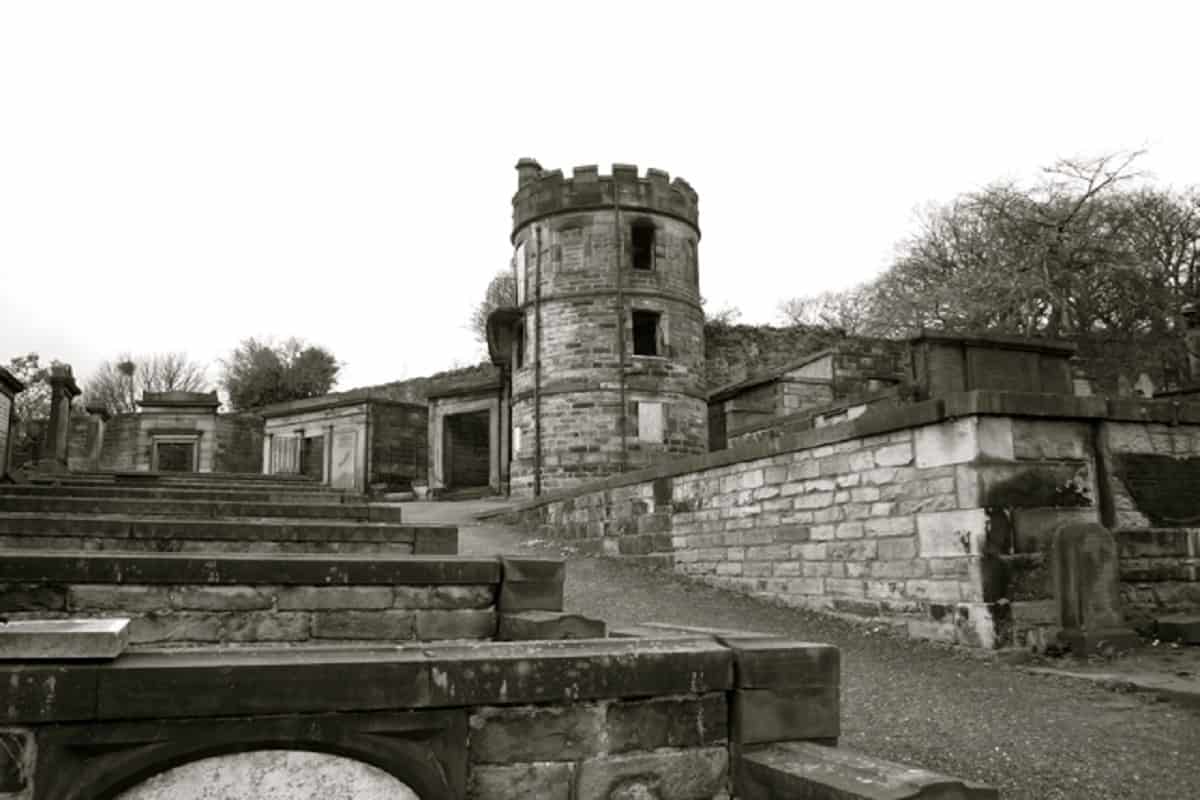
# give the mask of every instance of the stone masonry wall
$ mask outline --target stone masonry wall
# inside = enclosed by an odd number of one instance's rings
[[[0,606],[10,619],[36,619],[131,616],[130,641],[133,646],[204,644],[388,642],[451,639],[490,639],[496,634],[496,586],[488,584],[464,585],[286,585],[258,583],[211,585],[195,583],[145,584],[134,579],[116,583],[97,583],[46,581],[3,584]]]
[[[215,440],[215,451],[213,459],[213,471],[231,473],[260,473],[262,469],[263,440],[264,423],[261,417],[251,413],[240,413],[236,414],[221,414],[216,417]]]
[[[1170,408],[1169,404],[972,391],[922,403],[870,411],[855,420],[666,464],[516,509],[512,519],[571,540],[583,549],[646,561],[702,581],[788,605],[888,619],[917,636],[986,647],[1014,645],[1042,647],[1056,636],[1058,621],[1049,561],[1054,532],[1066,522],[1104,522],[1106,503],[1116,507],[1125,599],[1134,617],[1149,604],[1179,607],[1195,592],[1194,525],[1164,533],[1133,514],[1112,471],[1124,455],[1149,448],[1170,453],[1169,470],[1186,469],[1200,449],[1200,417],[1179,411],[1174,425],[1143,421]]]
[[[661,697],[645,700],[620,700],[551,705],[481,707],[471,712],[469,750],[470,796],[479,800],[511,800],[515,798],[537,798],[547,800],[602,800],[631,797],[710,798],[720,796],[727,786],[729,767],[727,702],[723,692]]]

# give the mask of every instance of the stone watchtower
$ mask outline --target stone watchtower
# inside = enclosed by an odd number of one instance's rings
[[[707,436],[706,398],[702,380],[704,345],[697,256],[699,238],[697,193],[684,181],[652,168],[641,178],[636,166],[614,165],[611,176],[601,176],[596,166],[576,167],[569,179],[559,170],[545,171],[531,158],[518,162],[519,185],[514,198],[513,246],[518,308],[508,313],[507,362],[511,376],[512,435],[510,485],[514,495],[523,496],[569,487],[673,457],[706,451]]]

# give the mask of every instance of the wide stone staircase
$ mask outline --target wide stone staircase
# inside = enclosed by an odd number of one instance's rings
[[[86,473],[36,476],[27,484],[0,484],[0,547],[10,550],[61,550],[201,553],[208,552],[422,555],[451,555],[457,553],[457,529],[451,525],[404,525],[400,506],[368,502],[359,495],[348,494],[302,479],[273,476],[218,474],[170,475],[147,473]]]

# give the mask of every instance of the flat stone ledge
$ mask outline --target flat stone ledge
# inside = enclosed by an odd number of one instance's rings
[[[803,797],[812,800],[998,800],[1000,792],[992,787],[871,757],[851,750],[824,746],[808,742],[778,742],[742,753],[738,770],[739,796],[747,800],[766,800],[779,797]]]
[[[9,550],[0,561],[0,582],[39,583],[255,585],[259,584],[320,586],[351,585],[496,584],[501,576],[499,559],[456,556],[405,556],[401,557],[291,554],[276,557],[257,554],[139,554],[68,550],[49,552]]]
[[[0,705],[0,723],[182,718],[341,711],[370,711],[557,702],[661,696],[729,691],[732,684],[731,651],[706,638],[451,644],[422,643],[404,647],[307,647],[242,650],[206,649],[128,653],[108,664],[0,664],[0,684],[11,688],[8,705]]]
[[[115,659],[126,649],[130,619],[124,618],[101,619],[15,620],[0,624],[0,660],[72,660]]]

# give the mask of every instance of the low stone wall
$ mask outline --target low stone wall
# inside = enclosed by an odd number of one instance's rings
[[[225,754],[270,749],[333,753],[384,770],[424,798],[493,800],[532,797],[548,800],[612,800],[641,797],[688,800],[742,796],[734,764],[744,748],[784,741],[835,743],[839,732],[839,662],[836,648],[761,637],[740,639],[665,633],[657,637],[546,643],[436,643],[382,650],[324,648],[134,652],[107,663],[0,664],[0,684],[10,688],[0,709],[0,774],[6,781],[0,790],[42,800],[115,795],[173,767]]]
[[[9,551],[0,562],[0,612],[11,619],[32,619],[131,616],[130,640],[136,646],[281,642],[360,641],[386,642],[451,639],[491,639],[497,634],[499,597],[505,592],[500,558],[389,558],[232,556],[208,554],[187,556]],[[557,609],[561,609],[562,563],[549,561],[530,586],[551,588],[550,602],[529,606],[538,609],[554,605],[553,586],[557,586]],[[509,561],[510,578],[520,581],[522,565],[542,565],[542,561]]]
[[[1165,456],[1163,471],[1175,475],[1200,448],[1200,407],[1051,395],[975,391],[904,406],[870,411],[851,421],[669,463],[524,504],[510,514],[510,520],[573,541],[583,549],[651,562],[704,582],[789,605],[887,620],[905,626],[911,635],[989,648],[1013,645],[1041,646],[1056,636],[1059,620],[1047,558],[1054,531],[1068,522],[1102,522],[1117,529],[1118,541],[1136,539],[1125,531],[1148,521],[1127,489],[1122,457],[1148,447]],[[1134,579],[1148,577],[1143,569],[1122,563],[1127,603],[1145,594]],[[1169,575],[1194,575],[1194,564],[1171,555]],[[1182,501],[1195,507],[1200,497],[1190,492]]]

